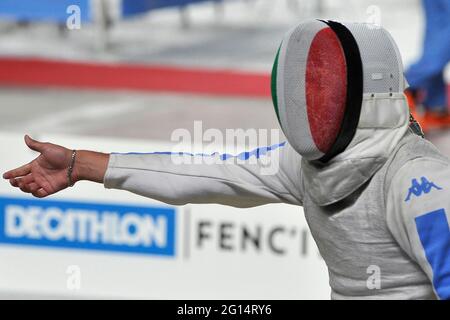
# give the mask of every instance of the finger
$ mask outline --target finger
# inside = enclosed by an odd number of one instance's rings
[[[22,178],[13,179],[15,180],[15,184],[24,192],[30,193],[31,192],[36,190],[40,188],[34,181],[33,176],[30,174]]]
[[[17,179],[12,178],[12,179],[9,180],[10,184],[14,187],[18,187],[18,183]]]
[[[24,176],[30,173],[31,169],[31,164],[29,163],[20,167],[9,171],[3,174],[3,178],[6,179],[16,178],[17,177]]]
[[[37,183],[33,182],[28,184],[22,185],[22,187],[20,188],[23,192],[32,193],[37,191],[41,188]]]
[[[31,193],[35,192],[41,188],[37,183],[33,182],[28,184],[28,189],[30,192]]]
[[[34,182],[34,177],[32,173],[29,174],[25,176],[19,177],[21,178],[16,178],[16,179],[19,184],[23,183],[21,184],[28,184],[32,182]]]
[[[21,178],[13,178],[9,180],[10,184],[15,187],[20,187]]]
[[[33,139],[27,135],[25,135],[25,142],[29,148],[33,150],[38,152],[42,152],[45,145],[46,144]]]
[[[50,194],[42,188],[38,189],[37,191],[33,192],[32,191],[32,195],[38,198],[42,198],[47,196]]]
[[[19,182],[19,189],[24,192],[27,193],[31,193],[30,189],[29,189],[28,185],[24,184]]]
[[[28,183],[24,183],[21,181],[18,182],[18,187],[19,187],[21,191],[28,193],[32,193],[37,191],[37,190],[41,188],[38,184],[34,182]]]

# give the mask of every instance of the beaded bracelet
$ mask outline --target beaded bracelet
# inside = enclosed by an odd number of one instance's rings
[[[74,150],[72,151],[71,160],[68,169],[67,173],[68,187],[72,187],[74,184],[73,180],[72,179],[72,174],[75,161],[76,154],[76,150]]]

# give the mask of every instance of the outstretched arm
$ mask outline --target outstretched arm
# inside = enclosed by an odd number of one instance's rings
[[[281,144],[273,147],[257,149],[250,153],[240,154],[240,162],[236,157],[217,154],[213,156],[195,155],[175,155],[163,152],[144,154],[107,154],[89,151],[77,151],[72,178],[74,182],[85,180],[104,183],[105,187],[125,190],[171,204],[178,205],[189,203],[216,203],[242,207],[248,207],[271,203],[281,202],[301,205],[303,197],[300,166],[301,158],[288,144]],[[28,164],[4,174],[4,178],[9,179],[12,185],[37,197],[45,197],[68,187],[67,171],[73,150],[49,143],[42,143],[25,136],[25,142],[30,148],[40,153],[39,157]],[[261,161],[264,157],[271,157],[272,165],[268,168]],[[182,161],[188,159],[188,163]]]

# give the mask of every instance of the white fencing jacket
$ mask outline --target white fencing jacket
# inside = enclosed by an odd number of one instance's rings
[[[182,156],[168,153],[133,154],[111,154],[104,182],[105,187],[125,190],[175,205],[191,203],[216,203],[240,207],[249,207],[273,203],[287,203],[303,206],[311,232],[328,267],[332,299],[450,299],[450,162],[428,141],[412,133],[408,126],[409,114],[404,95],[396,93],[392,96],[378,93],[375,97],[365,96],[358,130],[350,146],[324,166],[303,160],[288,143],[284,143],[237,156],[245,161],[237,163],[235,156],[219,163],[222,156],[217,154],[210,156],[218,161],[214,164],[179,163]],[[279,160],[279,170],[274,174],[262,174],[262,159],[267,157]],[[376,272],[378,280],[370,276]],[[193,155],[192,159],[205,155]]]

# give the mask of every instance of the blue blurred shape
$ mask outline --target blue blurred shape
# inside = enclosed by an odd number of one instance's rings
[[[170,7],[179,7],[191,4],[200,2],[211,1],[218,2],[223,0],[122,0],[122,14],[124,17],[139,14],[144,13],[151,10]]]
[[[69,6],[75,5],[79,7],[80,11],[80,22],[87,22],[92,21],[92,17],[91,0],[0,0],[0,18],[15,21],[48,21],[52,22],[65,23],[72,13],[67,13]]]

